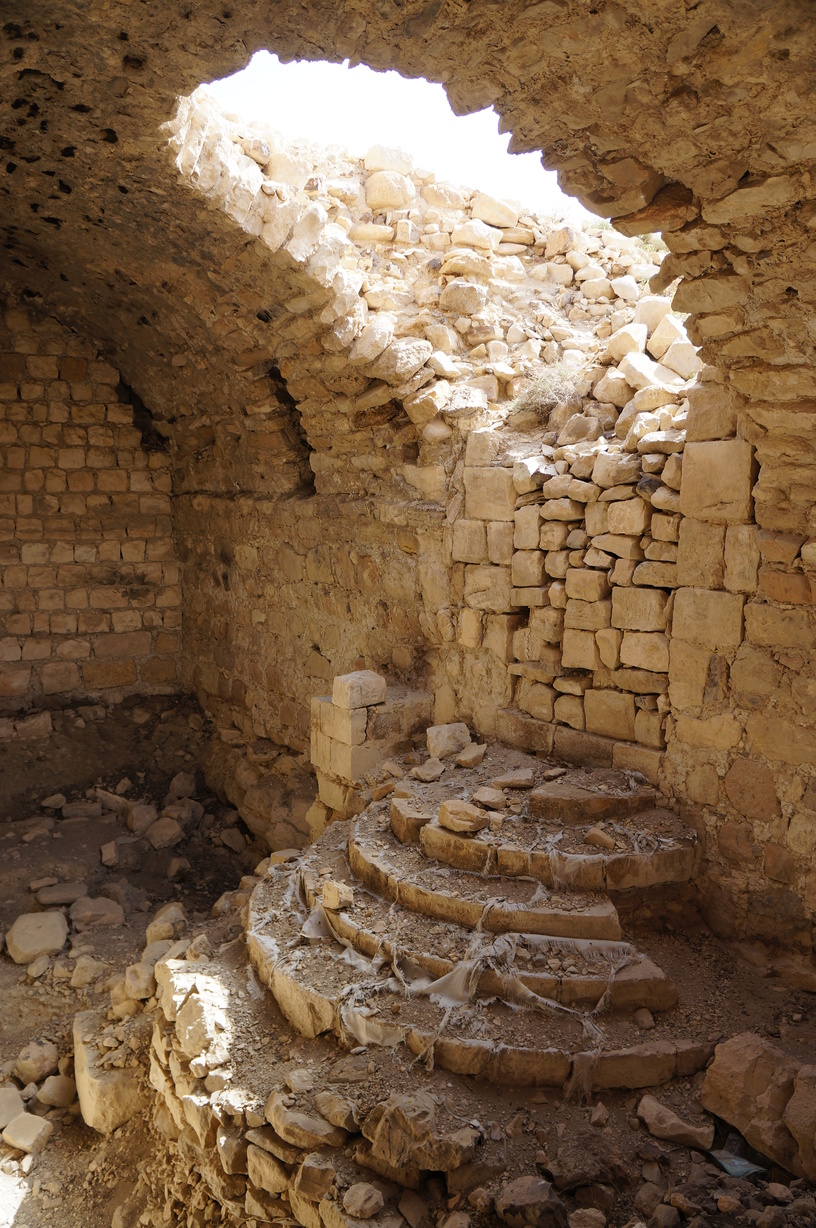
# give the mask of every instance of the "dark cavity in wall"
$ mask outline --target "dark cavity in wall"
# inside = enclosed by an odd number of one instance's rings
[[[141,446],[147,452],[167,452],[169,448],[169,439],[158,430],[150,411],[135,391],[121,380],[116,389],[118,401],[123,404],[128,404],[132,407],[134,425],[142,434]]]
[[[297,494],[308,496],[316,493],[314,473],[309,462],[313,450],[309,442],[303,426],[302,417],[296,400],[290,393],[285,379],[277,366],[271,365],[268,374],[277,401],[288,417],[289,427],[287,434],[301,456],[301,486]]]

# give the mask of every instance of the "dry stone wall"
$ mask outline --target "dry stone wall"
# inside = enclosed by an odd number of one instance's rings
[[[177,689],[180,658],[180,586],[172,534],[170,460],[166,451],[147,451],[131,405],[119,399],[120,374],[98,356],[93,347],[49,318],[35,317],[11,303],[0,321],[0,712],[10,712],[76,697],[118,697],[128,692],[159,692]],[[14,732],[7,718],[4,732]]]

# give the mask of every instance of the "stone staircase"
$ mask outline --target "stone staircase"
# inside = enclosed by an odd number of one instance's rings
[[[438,782],[423,784],[405,775],[390,797],[372,804],[354,821],[332,823],[297,863],[273,868],[252,895],[247,926],[250,957],[290,1024],[305,1038],[333,1032],[346,1045],[404,1045],[418,1057],[455,1072],[520,1086],[577,1083],[583,1088],[648,1087],[702,1068],[711,1046],[676,1038],[668,1015],[679,996],[671,978],[623,937],[616,902],[688,882],[694,869],[697,837],[670,811],[657,807],[655,792],[629,773],[561,769],[502,747],[491,749],[479,769],[448,768]],[[658,1016],[658,1025],[645,1041],[633,1026],[632,1014],[643,1007]]]

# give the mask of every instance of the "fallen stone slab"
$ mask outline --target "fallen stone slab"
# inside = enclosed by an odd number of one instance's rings
[[[72,904],[77,900],[87,895],[88,888],[86,883],[78,881],[61,882],[41,888],[36,894],[37,902],[46,907]]]
[[[99,1066],[95,1038],[107,1024],[105,1012],[87,1011],[75,1015],[73,1030],[75,1075],[81,1113],[85,1124],[101,1133],[109,1134],[144,1108],[146,1100],[139,1077],[127,1069],[105,1069]]]
[[[637,1116],[655,1138],[704,1151],[710,1149],[713,1144],[715,1130],[713,1121],[696,1126],[685,1121],[653,1096],[647,1095],[642,1097],[637,1109]]]
[[[495,1199],[495,1210],[500,1219],[512,1228],[569,1228],[566,1208],[550,1183],[536,1176],[523,1176],[504,1185]]]
[[[805,1173],[797,1142],[784,1120],[785,1113],[792,1099],[800,1065],[793,1057],[757,1034],[742,1033],[715,1047],[714,1061],[707,1070],[701,1093],[701,1101],[704,1108],[736,1127],[750,1145],[786,1170],[800,1176]]]
[[[103,897],[92,898],[85,896],[77,900],[70,908],[70,918],[75,928],[80,932],[93,928],[103,926],[118,926],[124,922],[124,912],[120,904],[113,900]]]
[[[456,833],[474,833],[484,829],[489,824],[489,815],[484,809],[461,800],[451,799],[441,803],[439,810],[438,822],[441,827]]]
[[[45,1119],[23,1112],[12,1119],[2,1132],[2,1139],[7,1145],[32,1155],[37,1155],[43,1150],[54,1129],[53,1124]]]
[[[68,925],[64,915],[57,911],[38,912],[19,915],[6,934],[6,946],[11,957],[15,963],[28,965],[41,955],[56,955],[63,949],[68,933]]]

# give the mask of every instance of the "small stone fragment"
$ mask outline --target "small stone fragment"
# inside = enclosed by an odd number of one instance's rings
[[[507,799],[504,793],[500,790],[484,786],[477,790],[473,795],[472,800],[474,804],[486,808],[496,810],[504,809],[507,805]]]
[[[354,898],[353,888],[345,883],[328,880],[323,883],[322,894],[322,902],[324,907],[333,911],[352,906]]]
[[[196,784],[195,775],[189,772],[181,771],[174,776],[170,783],[168,791],[174,798],[191,798],[195,796],[196,790]]]
[[[360,1129],[355,1105],[343,1096],[331,1091],[321,1091],[315,1097],[315,1105],[319,1112],[333,1125],[353,1133]]]
[[[458,766],[469,769],[480,765],[484,759],[487,748],[487,744],[479,744],[474,742],[470,742],[456,755],[455,762]]]
[[[332,703],[336,706],[347,710],[376,705],[385,702],[387,695],[387,687],[385,678],[370,670],[361,670],[334,678],[332,690]]]
[[[636,1010],[633,1014],[633,1020],[637,1026],[642,1030],[650,1030],[654,1028],[655,1024],[654,1018],[648,1008],[642,1007]]]
[[[70,1106],[76,1097],[76,1082],[71,1078],[61,1074],[55,1074],[46,1078],[37,1094],[37,1100],[42,1104],[52,1107],[64,1108]]]
[[[429,755],[433,758],[441,760],[462,750],[471,743],[470,735],[467,725],[461,722],[428,727],[426,731],[427,746]]]
[[[567,1210],[550,1183],[536,1176],[523,1176],[504,1185],[495,1199],[495,1209],[498,1217],[513,1228],[568,1228]]]
[[[425,763],[413,768],[411,772],[411,776],[425,783],[431,782],[440,778],[444,772],[444,765],[439,758],[430,758]]]
[[[440,825],[448,830],[459,833],[475,833],[485,828],[489,821],[489,815],[484,809],[463,801],[453,799],[440,803],[438,820]]]
[[[174,846],[184,838],[184,832],[177,820],[168,816],[163,816],[150,825],[144,834],[154,849],[158,850]]]
[[[614,837],[610,834],[597,827],[591,827],[584,836],[584,843],[594,847],[610,850],[614,849],[615,845]]]
[[[384,1205],[384,1199],[381,1191],[373,1185],[366,1182],[358,1182],[349,1187],[343,1197],[343,1208],[352,1217],[360,1219],[370,1219],[381,1211]]]
[[[117,866],[119,862],[118,842],[114,840],[106,843],[100,846],[100,858],[103,865],[110,868]]]
[[[38,1083],[58,1070],[59,1053],[56,1045],[50,1041],[42,1039],[30,1041],[19,1053],[14,1066],[14,1075],[23,1084]]]
[[[103,897],[93,898],[86,896],[79,899],[71,906],[70,913],[71,920],[75,928],[80,932],[100,926],[117,926],[122,924],[124,920],[124,912],[120,904],[113,900]]]

